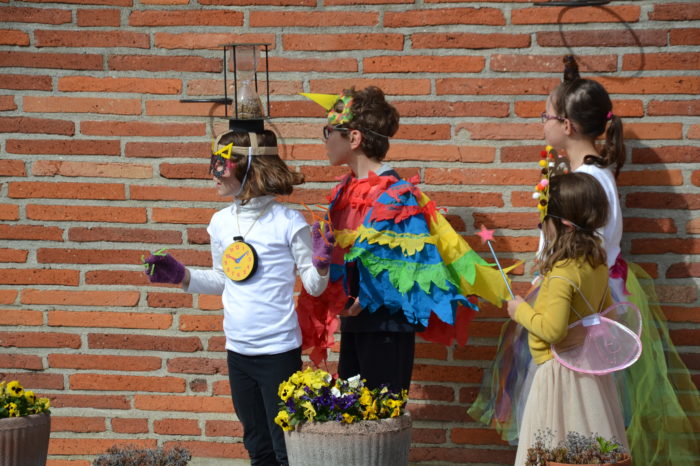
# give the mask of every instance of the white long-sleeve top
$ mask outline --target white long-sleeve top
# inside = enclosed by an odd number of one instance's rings
[[[224,308],[224,329],[227,349],[245,355],[279,354],[301,346],[301,336],[294,305],[293,293],[297,270],[301,278],[304,288],[312,295],[317,296],[323,292],[328,282],[328,276],[320,275],[312,263],[310,228],[301,214],[276,202],[273,196],[262,196],[251,200],[244,206],[238,201],[214,214],[207,229],[211,239],[212,269],[202,270],[190,269],[190,283],[186,290],[192,293],[221,294]],[[221,262],[224,252],[236,236],[243,236],[246,242],[253,246],[258,256],[258,266],[256,272],[245,282],[235,282],[225,275]]]

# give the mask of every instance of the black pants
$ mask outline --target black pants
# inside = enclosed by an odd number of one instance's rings
[[[360,373],[369,388],[375,388],[383,384],[388,386],[391,391],[409,390],[415,351],[415,332],[342,332],[341,337],[339,364],[339,377],[346,379]]]
[[[273,422],[279,410],[278,386],[301,367],[301,349],[297,348],[288,352],[271,355],[249,356],[229,351],[227,355],[230,387],[235,411],[244,428],[244,444],[251,459],[251,466],[275,466],[288,464],[285,443],[282,429]]]

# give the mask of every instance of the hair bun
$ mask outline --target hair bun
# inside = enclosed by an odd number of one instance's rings
[[[573,55],[568,55],[563,58],[564,66],[564,73],[563,82],[571,82],[580,79],[579,68],[575,58]]]

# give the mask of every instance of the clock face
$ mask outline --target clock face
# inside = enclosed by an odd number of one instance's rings
[[[225,273],[231,280],[240,282],[245,280],[253,275],[257,268],[257,255],[253,247],[247,243],[242,241],[235,241],[225,249],[222,261],[222,266]]]

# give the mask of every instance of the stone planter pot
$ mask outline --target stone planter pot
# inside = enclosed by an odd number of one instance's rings
[[[0,419],[0,466],[41,466],[46,465],[50,432],[50,414],[35,414],[29,416],[6,418]]]
[[[407,465],[410,447],[412,422],[409,414],[398,417],[380,420],[362,421],[350,425],[338,422],[306,423],[296,426],[295,430],[285,432],[286,447],[290,466],[400,466]]]
[[[548,466],[632,466],[632,461],[630,456],[628,456],[622,460],[615,463],[605,463],[596,465],[590,464],[583,464],[573,465],[569,463],[565,463],[553,462],[549,461],[547,462]]]

